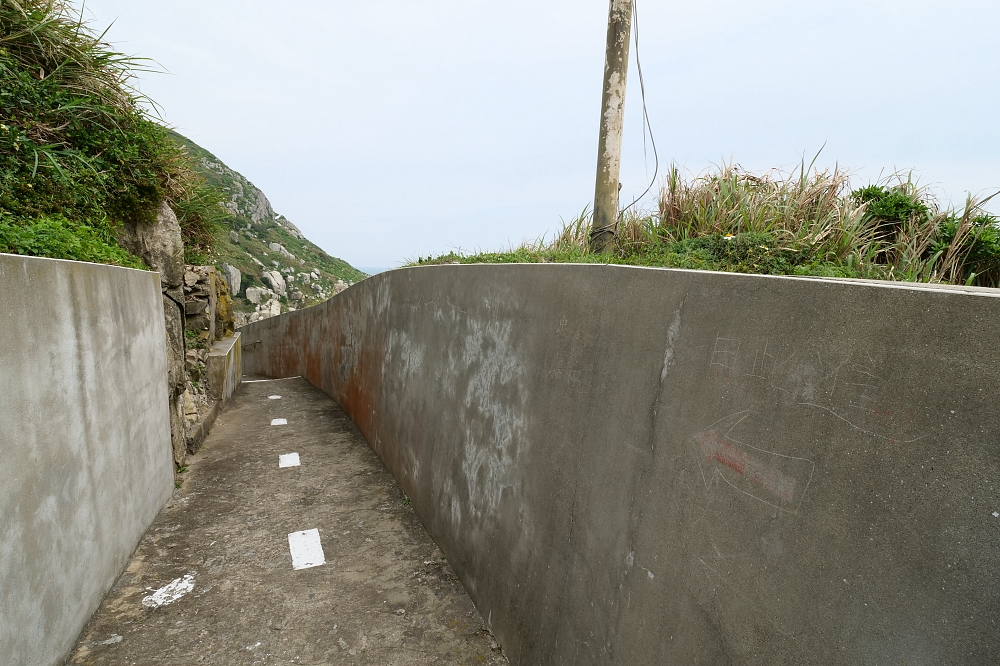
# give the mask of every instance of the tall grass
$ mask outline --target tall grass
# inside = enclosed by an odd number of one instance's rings
[[[778,274],[835,276],[1000,287],[1000,231],[997,219],[982,208],[992,197],[969,197],[961,209],[941,208],[927,188],[918,186],[909,175],[896,174],[868,187],[851,190],[850,173],[840,168],[822,171],[803,161],[795,171],[754,174],[728,163],[701,174],[685,176],[676,166],[672,166],[661,188],[655,211],[626,211],[618,221],[613,254],[597,256],[588,252],[591,214],[588,208],[564,226],[551,243],[530,243],[506,253],[443,257],[449,261],[592,261]]]
[[[144,69],[148,60],[130,56],[116,51],[103,42],[104,33],[97,34],[91,31],[69,3],[62,0],[0,0],[0,46],[15,63],[36,73],[40,80],[54,77],[62,88],[125,114],[133,110],[135,101],[141,97],[130,84],[136,72]]]
[[[152,103],[131,85],[137,72],[147,70],[148,61],[123,54],[104,41],[104,33],[94,32],[64,0],[0,0],[0,251],[95,260],[100,243],[107,245],[104,256],[109,263],[123,263],[116,241],[121,225],[152,222],[163,200],[177,211],[186,243],[203,255],[212,245],[222,212],[223,193],[214,191],[194,171],[183,153],[148,112]],[[90,239],[84,245],[66,241],[66,233],[77,233]]]

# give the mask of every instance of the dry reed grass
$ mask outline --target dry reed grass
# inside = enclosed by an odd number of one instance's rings
[[[812,268],[837,268],[836,274],[878,279],[1000,286],[1000,236],[996,219],[982,208],[994,195],[983,198],[969,197],[961,210],[942,209],[927,189],[917,185],[908,174],[894,174],[872,187],[852,191],[849,172],[840,168],[821,170],[803,162],[795,172],[773,171],[758,176],[730,163],[701,174],[685,177],[676,166],[671,168],[661,189],[656,212],[627,211],[619,220],[613,258],[635,264],[653,248],[673,245],[678,252],[697,239],[764,238],[769,254],[784,256],[791,273],[810,274]],[[551,244],[536,247],[538,251],[554,253],[584,253],[589,245],[590,211],[586,210],[564,226]]]

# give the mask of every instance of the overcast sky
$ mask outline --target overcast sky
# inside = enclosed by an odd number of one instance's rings
[[[451,250],[497,249],[552,233],[592,201],[608,0],[422,0],[301,0],[291,3],[257,0],[89,0],[87,14],[125,52],[155,59],[167,73],[142,75],[141,88],[162,107],[165,120],[261,187],[276,208],[326,251],[361,267],[395,266],[408,259]],[[640,45],[650,115],[662,161],[697,172],[729,158],[749,169],[790,168],[825,145],[818,164],[848,166],[863,184],[891,171],[911,169],[946,202],[1000,189],[1000,49],[996,48],[1000,1],[851,0],[828,1],[638,0]],[[652,155],[644,159],[638,81],[633,54],[626,111],[623,202],[641,193],[652,173]]]

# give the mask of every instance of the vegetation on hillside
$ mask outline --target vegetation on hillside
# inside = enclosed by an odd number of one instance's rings
[[[148,117],[142,106],[143,99],[129,84],[144,62],[117,52],[86,26],[68,4],[59,0],[0,0],[0,251],[141,267],[141,261],[121,248],[116,240],[122,223],[152,221],[163,199],[183,211],[180,222],[187,237],[207,238],[212,232],[212,194],[187,164],[163,127]]]
[[[336,282],[352,283],[364,279],[365,275],[343,260],[333,257],[305,238],[289,220],[275,212],[264,194],[241,174],[230,168],[214,155],[180,134],[171,131],[171,137],[186,155],[191,166],[210,188],[221,195],[222,214],[217,224],[223,233],[217,233],[210,248],[194,247],[188,249],[190,263],[214,264],[221,267],[226,262],[242,272],[241,293],[245,294],[246,287],[267,287],[262,275],[265,270],[277,270],[287,278],[308,274],[319,275],[306,285],[300,280],[288,291],[302,293],[303,300],[280,298],[285,306],[302,307],[317,303],[333,295]],[[237,307],[244,311],[252,310],[246,298],[238,298]],[[288,254],[270,249],[272,244],[279,244]]]
[[[754,175],[729,164],[700,176],[685,178],[676,167],[672,168],[661,190],[656,212],[627,212],[620,218],[613,254],[597,255],[587,250],[591,216],[587,210],[566,225],[551,243],[530,243],[507,251],[466,255],[455,253],[419,260],[415,264],[545,262],[610,263],[782,275],[804,275],[947,283],[1000,287],[1000,231],[997,218],[982,209],[989,198],[978,200],[970,197],[962,209],[940,208],[927,189],[916,186],[909,178],[895,176],[877,184],[851,190],[848,174],[842,170],[820,171],[803,163],[796,172]]]
[[[163,200],[178,214],[185,246],[185,260],[192,264],[230,264],[243,271],[243,286],[261,285],[261,274],[265,269],[313,274],[299,307],[331,296],[337,281],[354,282],[365,275],[307,241],[288,221],[274,213],[262,192],[207,151],[159,123],[146,112],[152,104],[132,87],[135,75],[146,69],[146,61],[119,53],[88,27],[65,0],[0,0],[0,252],[23,254],[141,267],[142,262],[119,245],[123,224],[152,223]],[[272,252],[270,243],[280,243],[288,253]]]

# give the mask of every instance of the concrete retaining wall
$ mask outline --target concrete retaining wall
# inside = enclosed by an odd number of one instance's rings
[[[3,663],[19,666],[48,666],[62,663],[83,627],[125,565],[147,526],[172,492],[173,474],[167,389],[166,335],[158,274],[78,262],[0,255],[0,515],[0,653]]]
[[[591,265],[427,266],[376,275],[319,306],[243,327],[245,371],[276,377],[303,375],[342,404],[411,499],[425,525],[444,550],[514,664],[994,664],[1000,654],[1000,425],[996,394],[1000,379],[1000,301],[998,292]]]
[[[225,338],[214,343],[209,352],[206,362],[206,379],[209,399],[224,403],[227,402],[240,384],[243,375],[242,360],[242,348],[240,344],[241,333],[237,332],[233,335]]]

